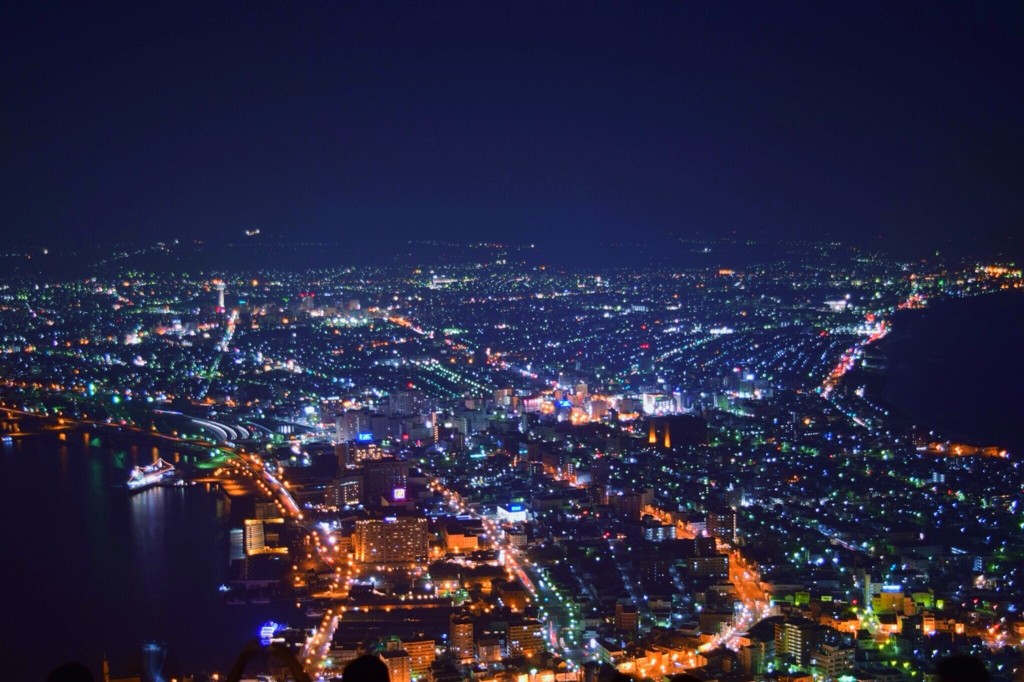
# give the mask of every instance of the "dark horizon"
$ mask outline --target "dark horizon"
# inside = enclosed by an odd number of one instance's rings
[[[254,237],[168,242],[140,239],[134,242],[102,242],[76,246],[68,244],[48,248],[37,246],[6,250],[2,255],[8,278],[38,281],[68,281],[82,277],[144,271],[152,274],[233,275],[261,270],[296,273],[357,267],[400,267],[444,270],[490,266],[507,269],[548,267],[563,272],[628,271],[650,273],[668,270],[683,272],[712,272],[721,269],[743,269],[786,262],[802,268],[826,264],[837,271],[854,267],[857,261],[876,259],[894,260],[913,266],[1011,265],[1019,262],[1020,254],[982,251],[953,253],[862,248],[839,242],[799,240],[685,240],[662,237],[590,243],[586,249],[573,248],[572,244],[547,242],[511,243],[423,240],[392,244],[298,241],[263,233]]]
[[[110,3],[90,6],[10,4],[0,10],[3,109],[0,192],[7,245],[49,246],[177,238],[231,241],[250,228],[293,238],[389,248],[416,239],[531,242],[580,249],[621,239],[815,239],[902,253],[1024,253],[1024,128],[1024,9],[1019,5],[796,3],[769,8],[748,2],[708,7],[670,3],[636,5],[322,4],[291,6]]]

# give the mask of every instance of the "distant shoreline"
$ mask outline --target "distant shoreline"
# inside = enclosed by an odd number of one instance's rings
[[[949,439],[980,446],[1000,446],[1017,455],[1024,455],[1024,356],[1019,349],[1024,348],[1024,291],[1014,290],[969,298],[941,301],[929,308],[896,312],[891,333],[873,347],[857,370],[848,377],[849,385],[863,385],[869,398],[889,410],[895,421],[934,431],[937,439]]]

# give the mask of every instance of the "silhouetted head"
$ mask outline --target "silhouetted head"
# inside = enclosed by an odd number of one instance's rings
[[[349,662],[344,669],[342,678],[343,682],[390,682],[389,670],[382,660],[376,656],[370,655],[363,655]]]
[[[962,655],[957,655],[943,659],[937,664],[936,669],[938,682],[986,682],[990,679],[983,662],[972,656]]]
[[[47,682],[96,682],[89,669],[78,663],[68,663],[62,665],[50,672],[47,678]]]

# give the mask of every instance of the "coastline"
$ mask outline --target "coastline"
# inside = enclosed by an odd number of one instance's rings
[[[889,410],[895,422],[934,433],[936,439],[953,440],[975,446],[1004,448],[1017,455],[1024,454],[1024,358],[1019,349],[1024,347],[1024,291],[1014,290],[963,299],[941,301],[925,309],[899,311],[893,316],[890,333],[870,348],[856,369],[845,378],[848,386],[864,386],[866,397]]]
[[[195,672],[226,670],[260,623],[270,619],[286,623],[296,618],[280,603],[227,606],[217,587],[228,578],[229,512],[225,502],[200,486],[159,485],[131,494],[124,484],[131,466],[157,455],[174,461],[191,476],[202,473],[196,465],[212,447],[110,424],[86,423],[3,408],[0,419],[21,422],[21,430],[12,432],[13,442],[0,451],[4,473],[18,476],[20,493],[8,496],[2,508],[11,517],[17,511],[31,508],[35,523],[54,530],[56,542],[42,544],[32,553],[17,552],[37,539],[35,525],[19,524],[5,537],[4,551],[15,559],[8,567],[15,583],[29,587],[19,608],[25,615],[6,637],[10,644],[33,654],[11,671],[20,679],[41,679],[55,664],[77,659],[98,671],[100,660],[96,652],[105,652],[115,676],[141,673],[140,646],[149,639],[167,642],[173,668]],[[47,593],[47,598],[66,605],[58,622],[46,609],[39,609],[30,594]],[[105,594],[104,607],[85,597],[93,589]],[[77,570],[69,574],[62,568],[72,556]],[[112,618],[106,626],[96,627],[102,614]],[[39,491],[55,493],[40,505]],[[30,634],[42,631],[48,634],[42,641]]]

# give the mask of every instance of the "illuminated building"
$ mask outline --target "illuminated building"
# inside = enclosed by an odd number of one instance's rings
[[[224,282],[220,280],[216,280],[214,283],[214,287],[217,292],[218,298],[217,309],[223,311],[225,308],[225,290],[226,286]]]
[[[431,667],[436,658],[435,640],[431,638],[413,639],[396,639],[390,640],[387,644],[387,649],[393,651],[403,651],[408,655],[410,673],[412,680],[422,680],[428,677]]]
[[[514,502],[510,503],[497,504],[497,517],[500,523],[521,523],[526,522],[528,513],[525,504],[521,502]]]
[[[265,541],[264,530],[262,522],[258,520],[247,519],[245,522],[244,533],[245,551],[246,555],[251,555],[261,553],[265,548]]]
[[[508,624],[507,646],[508,656],[533,656],[544,651],[543,624],[534,618]]]
[[[510,546],[519,549],[526,547],[527,543],[527,534],[521,529],[512,527],[514,528],[505,528],[504,531],[505,536]]]
[[[271,525],[283,528],[285,519],[279,518],[277,519],[245,519],[244,524],[244,540],[246,557],[261,554],[287,554],[287,548],[278,546],[280,542],[280,530],[269,530],[266,525]]]
[[[707,530],[710,535],[730,542],[735,541],[736,535],[736,514],[734,510],[727,509],[715,510],[709,511],[707,517]]]
[[[452,614],[450,621],[450,650],[454,658],[461,663],[467,663],[472,662],[474,655],[474,627],[472,618],[466,615]]]
[[[883,585],[881,591],[871,600],[872,608],[876,613],[913,612],[912,600],[906,599],[901,587],[897,585]],[[909,609],[904,605],[910,605]]]
[[[715,555],[693,557],[686,559],[686,567],[690,575],[695,576],[718,578],[728,578],[729,560],[727,555]]]
[[[676,526],[673,524],[655,524],[644,524],[643,529],[644,539],[653,542],[662,542],[676,539]]]
[[[840,647],[823,644],[810,655],[810,666],[827,681],[836,680],[842,676],[852,672],[854,668],[854,649],[847,647]]]
[[[411,682],[413,678],[412,675],[412,663],[410,655],[404,650],[389,650],[381,653],[381,657],[388,668],[390,682]]]
[[[478,549],[478,538],[477,534],[456,523],[449,523],[442,528],[442,538],[447,552],[453,554],[468,554]]]
[[[776,656],[781,657],[788,657],[799,666],[804,666],[810,664],[811,654],[817,647],[820,641],[820,628],[810,620],[802,618],[794,618],[789,620],[776,623],[774,633]]]
[[[380,460],[387,454],[386,450],[371,440],[349,441],[341,443],[335,446],[335,450],[338,460],[339,468],[343,470],[357,465],[365,461]]]
[[[428,550],[427,523],[426,518],[389,516],[381,519],[363,519],[356,521],[353,537],[353,545],[356,561],[369,564],[412,563],[427,556]]]
[[[363,480],[361,475],[356,474],[354,475],[342,476],[333,487],[333,499],[329,499],[328,503],[339,507],[347,505],[355,505],[360,502],[362,493],[362,484]]]
[[[343,413],[336,418],[336,440],[340,443],[351,441],[355,441],[359,442],[366,440],[365,435],[371,433],[371,414],[369,410],[351,410]]]
[[[388,459],[368,460],[363,463],[364,481],[364,503],[371,505],[380,504],[382,499],[389,503],[404,503],[408,480],[409,464],[406,460]]]

